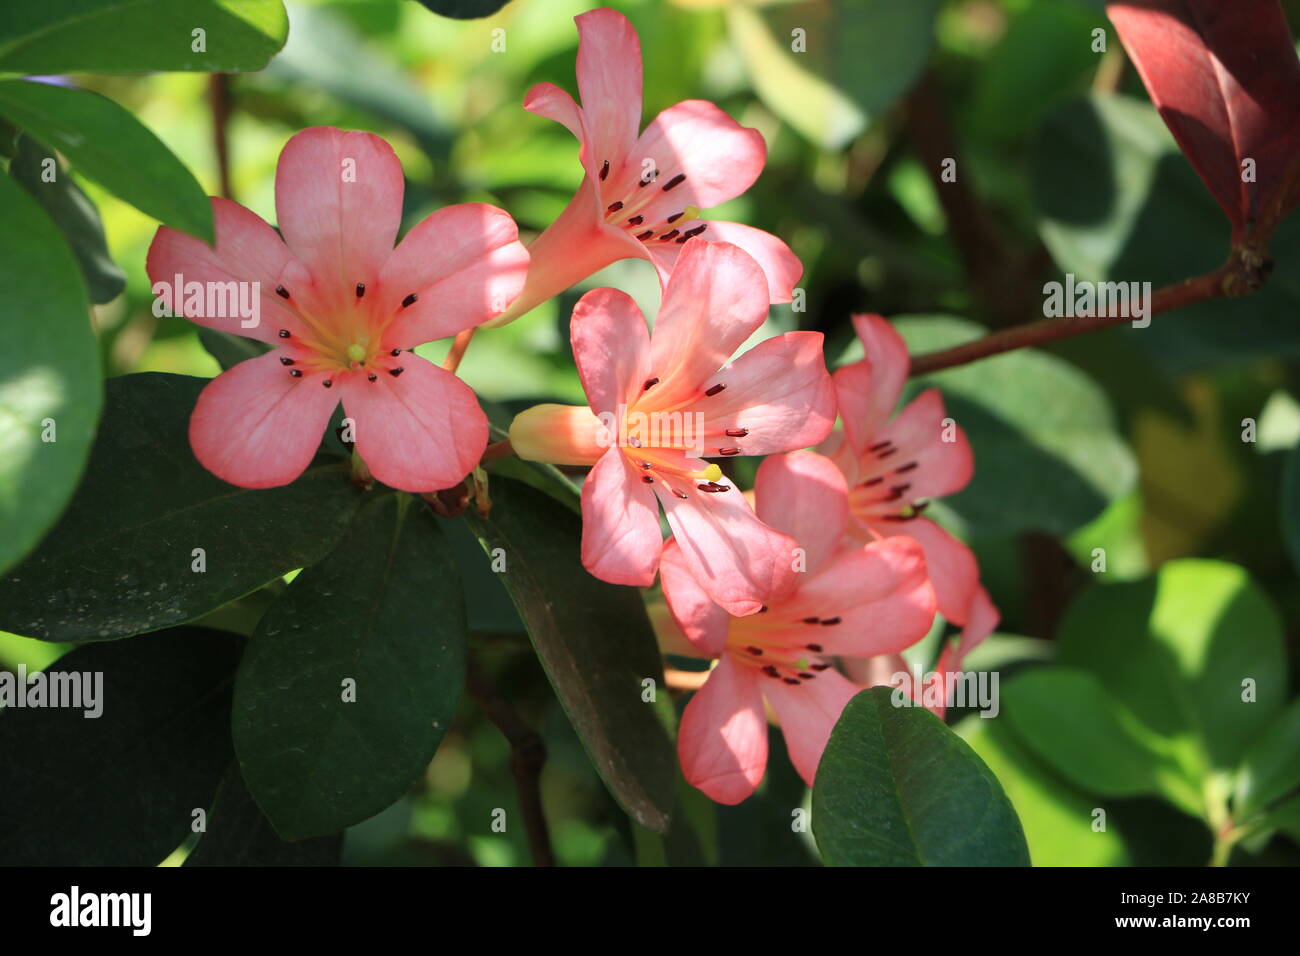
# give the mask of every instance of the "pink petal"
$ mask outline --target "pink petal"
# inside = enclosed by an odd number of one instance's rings
[[[624,231],[604,224],[602,207],[592,178],[588,176],[560,216],[528,246],[530,261],[524,289],[502,315],[486,323],[486,327],[498,327],[507,324],[615,261],[645,255],[643,246]]]
[[[964,488],[973,474],[973,457],[967,437],[961,427],[954,424],[950,430],[944,423],[948,418],[940,391],[932,388],[923,392],[904,408],[894,420],[876,434],[875,441],[892,441],[898,451],[890,456],[885,463],[892,468],[916,461],[918,467],[907,474],[909,500],[929,499],[951,494]],[[943,440],[949,430],[953,441]]]
[[[729,366],[707,377],[708,383],[725,385],[725,390],[713,396],[702,397],[690,407],[705,415],[706,428],[725,434],[726,430],[747,429],[747,436],[725,439],[727,446],[740,448],[743,455],[766,455],[807,447],[822,441],[832,430],[836,413],[834,389],[824,363],[822,333],[799,330],[768,338],[739,357]]]
[[[947,620],[958,625],[966,624],[968,612],[979,588],[979,571],[977,561],[968,547],[935,523],[925,518],[918,518],[905,522],[871,522],[871,529],[881,536],[906,536],[918,542],[924,550],[928,573],[936,593],[939,613]]]
[[[712,102],[688,99],[664,110],[649,125],[630,151],[637,164],[648,159],[660,173],[649,188],[660,190],[657,197],[647,208],[646,221],[659,221],[691,204],[705,210],[743,194],[754,182],[764,167],[766,150],[762,135],[756,130],[742,127]],[[665,192],[664,188],[679,176],[685,177]]]
[[[474,327],[502,313],[523,288],[530,256],[518,239],[517,225],[505,211],[480,202],[448,206],[429,215],[408,232],[381,270],[377,287],[366,292],[375,295],[380,315],[398,315],[383,337],[382,348],[408,348]],[[405,308],[401,304],[410,294],[417,294],[415,303]]]
[[[617,414],[620,405],[631,406],[641,394],[648,375],[650,338],[645,319],[632,297],[613,289],[603,288],[589,292],[580,299],[573,311],[570,323],[571,346],[578,371],[590,405],[595,412]]]
[[[738,804],[752,794],[763,777],[767,760],[767,722],[755,670],[733,662],[729,655],[724,654],[702,688],[692,696],[684,711],[678,731],[678,753],[683,775],[688,782],[717,802],[730,805]]]
[[[665,600],[679,629],[697,650],[709,656],[718,656],[724,652],[731,616],[713,602],[696,581],[688,568],[675,539],[669,538],[664,547],[659,568],[661,584]]]
[[[373,383],[360,373],[347,375],[341,386],[345,413],[354,420],[355,447],[376,479],[395,489],[417,493],[449,488],[460,482],[478,463],[487,444],[488,424],[472,390],[455,376],[413,354],[403,355],[401,375],[380,374]]]
[[[664,294],[651,339],[651,375],[659,378],[652,397],[658,408],[665,408],[693,398],[711,386],[716,372],[764,320],[768,310],[765,280],[757,263],[736,246],[693,239],[686,243]]]
[[[526,95],[522,107],[527,111],[559,123],[564,126],[581,142],[585,140],[586,134],[581,110],[570,94],[552,83],[544,82],[534,85]]]
[[[840,543],[848,523],[847,487],[843,475],[833,462],[821,455],[807,450],[767,457],[758,469],[755,484],[756,511],[759,519],[772,528],[792,536],[805,551],[807,573],[815,573]]]
[[[278,224],[288,246],[311,273],[319,299],[349,296],[357,283],[375,284],[394,246],[401,219],[404,183],[401,165],[391,147],[377,135],[361,132],[347,132],[329,127],[315,127],[301,131],[291,138],[280,155],[276,176],[276,203]]]
[[[568,406],[548,403],[530,407],[515,417],[509,429],[509,436],[514,452],[522,459],[562,465],[594,465],[605,453],[615,440],[587,406]]]
[[[283,328],[300,335],[302,329],[298,318],[274,292],[277,285],[295,286],[309,282],[306,272],[272,228],[253,212],[229,200],[212,198],[216,238],[215,249],[200,239],[167,227],[158,228],[147,256],[147,271],[153,284],[163,283],[160,298],[174,314],[182,314],[196,324],[267,342],[279,342],[278,331]],[[245,329],[237,308],[226,308],[221,316],[186,314],[184,285],[194,282],[219,284],[259,282],[258,325]],[[181,289],[176,289],[177,275],[181,275]]]
[[[662,538],[654,494],[618,447],[611,447],[597,463],[587,477],[582,490],[582,559],[584,567],[594,576],[614,584],[647,587],[653,584],[662,549]]]
[[[592,160],[598,166],[607,159],[612,165],[623,161],[635,141],[640,126],[642,106],[642,61],[639,40],[631,24],[623,15],[608,9],[597,9],[575,17],[580,38],[576,64],[576,75],[585,123],[591,139]]]
[[[809,787],[813,785],[818,765],[835,724],[845,707],[860,689],[832,668],[819,673],[814,680],[803,680],[799,685],[790,685],[781,680],[768,679],[762,685],[762,692],[777,713],[792,764]]]
[[[899,652],[924,637],[933,623],[936,605],[933,587],[928,579],[922,548],[907,538],[895,537],[840,551],[798,584],[796,591],[779,607],[779,619],[792,622],[791,635],[814,640],[830,655],[872,656]],[[802,619],[809,617],[839,621],[831,625],[802,625]]]
[[[865,359],[837,370],[834,376],[841,417],[852,445],[859,453],[875,441],[896,407],[910,368],[910,359],[903,339],[889,322],[881,316],[872,314],[853,315],[853,323],[864,348]]]
[[[238,364],[215,378],[200,394],[190,420],[189,437],[196,458],[209,471],[229,483],[249,488],[265,488],[286,485],[298,477],[316,454],[324,430],[338,402],[339,394],[322,386],[324,372],[309,372],[296,379],[280,364],[281,351],[274,351]]]
[[[795,287],[803,273],[802,265],[786,243],[767,232],[742,224],[724,221],[699,219],[674,223],[683,233],[702,225],[706,228],[699,236],[702,240],[727,242],[742,249],[758,262],[767,279],[769,300],[773,304],[789,303],[792,299]],[[667,283],[683,246],[674,241],[644,246],[646,252],[659,273],[661,284]]]
[[[727,478],[717,481],[730,489],[723,493],[703,493],[688,485],[687,498],[681,500],[658,484],[653,486],[681,551],[683,562],[698,584],[715,603],[734,616],[744,616],[758,612],[762,606],[788,593],[796,578],[794,567],[797,544],[793,539],[764,525],[752,511],[742,495]]]

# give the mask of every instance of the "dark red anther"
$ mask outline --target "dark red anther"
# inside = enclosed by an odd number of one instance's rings
[[[295,360],[291,358],[283,356],[279,358],[283,366],[290,366],[295,364]]]
[[[686,175],[683,173],[679,173],[663,186],[663,191],[667,192],[679,185],[686,180]]]
[[[820,618],[815,616],[807,617],[802,619],[803,623],[808,624],[816,624],[820,623]]]
[[[667,217],[666,222],[670,224],[674,223],[684,215],[684,211],[682,211]]]
[[[278,333],[279,337],[283,339],[287,339],[291,337],[290,331],[284,329],[280,329]]]
[[[653,484],[655,480],[653,476],[647,474],[642,476],[642,482],[649,484]]]
[[[865,487],[876,485],[882,483],[884,480],[884,476],[877,476],[863,482],[862,485]]]
[[[762,649],[751,645],[746,648],[747,652],[754,656],[760,656],[764,653]]]
[[[704,392],[705,396],[713,396],[725,390],[726,386],[727,385],[719,383],[711,387]]]
[[[804,672],[798,672],[799,677],[807,680],[814,679],[816,675],[814,673]]]
[[[277,285],[275,289],[275,293],[286,300],[290,298],[290,294],[286,288],[282,285]]]
[[[297,378],[301,378],[303,373],[297,369],[291,369],[289,374],[293,377]]]
[[[842,619],[838,616],[821,620],[821,625],[824,626],[840,625]]]
[[[655,385],[659,383],[660,379],[658,377],[654,377],[646,380],[643,384],[643,391],[646,391]]]
[[[778,678],[780,676],[776,667],[772,665],[767,665],[762,668],[763,672],[774,678]]]
[[[604,160],[599,175],[600,181],[605,181],[609,173],[610,165],[608,160]]]
[[[391,369],[389,369],[389,374],[395,377],[399,376],[404,370],[404,368],[399,366]]]
[[[674,228],[668,232],[658,237],[659,239],[664,241],[669,240],[678,235],[678,230]]]
[[[746,428],[737,428],[733,429],[729,429],[725,430],[725,435],[729,437],[734,437],[738,438],[747,436],[750,431]]]
[[[400,355],[402,350],[399,348],[395,348],[390,351],[391,355],[395,357]]]
[[[370,382],[375,382],[378,378],[377,374],[373,373],[369,373],[367,377]]]
[[[326,388],[332,387],[332,380],[328,379],[322,380],[322,385]]]
[[[672,489],[675,496],[680,499],[687,499],[689,496],[685,493],[677,489]]]
[[[786,683],[792,685],[798,685],[802,682],[795,678],[786,677],[781,679]]]
[[[653,236],[653,229],[647,230],[637,235],[635,238],[641,241],[644,241],[649,238]]]
[[[625,204],[621,201],[615,201],[607,206],[607,213],[612,213],[621,210]]]
[[[741,449],[737,447],[728,447],[726,448],[719,448],[718,453],[723,456],[733,456],[741,454]]]
[[[879,454],[877,459],[883,459],[897,453],[899,449],[895,447],[890,447]]]
[[[810,664],[811,669],[818,672],[823,671],[831,667],[830,663],[821,662],[817,663]]]
[[[644,221],[644,215],[638,215],[628,219],[628,224],[634,226],[642,224]]]
[[[702,234],[707,228],[707,224],[702,224],[685,231],[680,242],[690,238]]]
[[[364,296],[366,289],[365,283],[357,282],[355,289],[355,296],[359,299]]]
[[[868,447],[867,451],[874,452],[879,451],[892,445],[892,440],[884,440]]]
[[[815,653],[821,653],[823,650],[823,646],[819,644],[810,644],[805,645],[806,649]]]
[[[918,462],[912,461],[895,469],[895,473],[900,474],[916,469],[918,466]]]
[[[639,188],[643,188],[651,182],[655,181],[659,174],[659,170],[656,168],[650,173],[648,178],[643,175],[639,182]]]
[[[415,293],[411,293],[404,298],[401,303],[403,308],[408,307],[418,301],[418,295]]]

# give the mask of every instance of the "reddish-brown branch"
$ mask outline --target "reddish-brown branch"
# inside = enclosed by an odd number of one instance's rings
[[[525,831],[535,866],[555,866],[555,860],[545,816],[540,787],[540,777],[546,758],[546,749],[542,737],[523,721],[510,703],[496,691],[487,679],[475,658],[471,654],[467,659],[466,685],[471,697],[507,740],[512,748],[511,767],[515,780]]]
[[[209,77],[209,94],[212,119],[213,141],[218,167],[220,194],[227,199],[233,199],[230,168],[228,140],[228,128],[231,111],[231,102],[228,75],[217,73]]]
[[[965,364],[1015,349],[1036,346],[1134,321],[1130,315],[1092,315],[1044,319],[995,332],[977,340],[947,349],[913,357],[910,375],[914,376]],[[1228,262],[1213,272],[1159,289],[1151,297],[1150,318],[1194,303],[1222,297],[1244,295],[1258,287],[1267,271],[1267,260],[1243,249],[1237,249]]]

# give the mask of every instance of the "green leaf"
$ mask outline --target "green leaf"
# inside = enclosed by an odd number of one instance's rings
[[[643,702],[643,681],[651,679],[660,694],[664,685],[658,648],[638,590],[608,584],[591,576],[580,564],[581,519],[544,493],[507,477],[493,476],[490,487],[493,507],[486,520],[471,509],[466,516],[485,549],[506,562],[502,576],[558,697],[607,787],[626,812],[640,825],[659,832],[667,831],[674,794],[675,758],[672,745],[651,703]]]
[[[58,227],[77,259],[92,302],[100,304],[113,300],[125,289],[126,275],[110,256],[98,210],[73,179],[65,166],[59,164],[52,151],[27,136],[21,136],[9,170],[10,175],[32,195]],[[54,161],[55,179],[49,183],[46,174],[46,160]]]
[[[1295,841],[1300,842],[1300,793],[1280,804],[1269,812],[1261,823],[1261,828],[1278,829],[1290,836]]]
[[[799,4],[759,11],[741,3],[728,6],[729,26],[758,95],[778,116],[815,144],[831,150],[839,149],[861,132],[864,126],[903,96],[923,69],[933,45],[938,0],[911,0],[905,4],[889,0],[859,0],[851,4]]]
[[[372,816],[398,800],[429,764],[454,714],[465,673],[465,616],[456,564],[431,512],[410,495],[387,494],[366,505],[330,556],[303,571],[262,618],[237,677],[233,728],[236,749],[248,788],[281,837],[295,839],[325,835]]]
[[[893,705],[891,688],[877,687],[859,693],[844,710],[834,728],[819,765],[813,789],[812,822],[817,844],[826,864],[838,866],[1028,866],[1028,850],[1020,822],[996,777],[965,742],[922,707]]]
[[[1136,480],[1136,462],[1117,429],[1110,403],[1093,381],[1064,360],[1038,350],[1022,349],[969,365],[919,377],[909,383],[905,401],[927,387],[939,387],[949,415],[966,431],[974,452],[975,472],[967,488],[944,499],[974,532],[1003,536],[1033,530],[1063,535],[1101,514],[1109,503],[1129,493]],[[982,336],[986,330],[973,322],[946,316],[907,316],[895,322],[913,355],[935,351]],[[860,356],[859,344],[844,357]]]
[[[1286,666],[1279,615],[1270,598],[1254,583],[1244,569],[1227,563],[1194,558],[1166,562],[1155,577],[1136,582],[1097,585],[1084,592],[1065,613],[1058,630],[1059,662],[1090,671],[1152,734],[1165,738],[1171,752],[1194,779],[1214,771],[1234,771],[1245,752],[1284,707],[1287,693]],[[1246,680],[1254,681],[1255,701],[1244,701]]]
[[[1040,214],[1040,235],[1061,270],[1085,281],[1150,281],[1152,290],[1213,270],[1225,260],[1230,231],[1218,206],[1181,153],[1155,109],[1147,102],[1111,94],[1068,103],[1050,114],[1039,129],[1033,160],[1033,191]],[[1260,291],[1249,296],[1221,299],[1180,308],[1176,318],[1156,318],[1148,328],[1118,327],[1119,338],[1143,349],[1168,372],[1179,373],[1247,358],[1300,356],[1300,323],[1279,321],[1277,317],[1300,312],[1300,224],[1293,216],[1275,233],[1270,251],[1276,266]]]
[[[191,453],[187,434],[189,415],[207,379],[148,372],[108,380],[105,414],[81,485],[62,520],[23,564],[0,581],[0,629],[45,640],[82,641],[113,639],[192,620],[328,554],[365,495],[350,481],[348,465],[336,460],[314,463],[291,486],[255,491],[231,486],[204,470]],[[194,570],[200,557],[206,570]]]
[[[338,866],[343,842],[342,833],[294,842],[281,840],[248,792],[237,764],[233,764],[223,779],[208,814],[206,829],[194,851],[185,859],[184,866]]]
[[[180,160],[152,132],[121,106],[95,93],[43,83],[11,80],[0,82],[0,114],[42,142],[56,148],[69,159],[75,170],[146,214],[168,225],[212,242],[215,237],[211,205],[201,186]]]
[[[1152,794],[1159,791],[1160,759],[1129,726],[1133,719],[1109,694],[1098,679],[1086,671],[1067,668],[1051,667],[1026,671],[1002,687],[1001,700],[1007,722],[1019,738],[1061,774],[1086,792],[1118,797]]]
[[[1023,825],[1031,860],[1034,866],[1125,866],[1132,862],[1117,827],[1093,830],[1097,800],[1061,780],[1012,734],[1005,722],[971,715],[961,721],[954,729],[972,748],[998,778]]]
[[[58,74],[68,72],[128,73],[154,71],[228,72],[261,69],[283,45],[288,31],[288,19],[281,0],[44,0],[38,3],[9,3],[0,8],[0,71],[33,74]],[[202,44],[193,31],[203,29]]]
[[[185,626],[113,644],[99,644],[74,649],[43,673],[78,675],[83,688],[88,680],[100,715],[91,719],[81,707],[7,708],[0,712],[0,762],[5,768],[5,785],[0,788],[0,866],[155,866],[190,836],[195,810],[207,807],[232,756],[229,731],[231,682],[244,641],[232,634]]]
[[[1282,477],[1280,517],[1282,535],[1293,565],[1300,571],[1300,443],[1286,454]]]
[[[75,260],[54,224],[27,193],[5,174],[0,176],[0,317],[0,472],[0,574],[11,567],[32,549],[64,509],[83,470],[102,402],[98,347],[90,325],[85,289]]]
[[[1243,821],[1252,814],[1300,787],[1300,700],[1294,700],[1264,731],[1248,750],[1237,775],[1233,806],[1234,816]]]
[[[263,354],[271,348],[263,342],[216,329],[203,327],[198,330],[198,338],[205,350],[216,359],[224,371],[243,361]]]

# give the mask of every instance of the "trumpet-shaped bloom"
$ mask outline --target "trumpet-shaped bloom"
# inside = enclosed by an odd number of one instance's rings
[[[859,687],[834,668],[832,658],[891,656],[924,637],[934,619],[935,599],[919,544],[900,536],[861,545],[846,538],[849,488],[834,463],[811,451],[767,458],[759,469],[755,491],[757,513],[764,522],[793,536],[805,551],[806,569],[791,592],[774,598],[756,615],[734,618],[715,605],[689,572],[675,541],[665,549],[661,571],[664,595],[676,626],[700,654],[719,659],[703,686],[687,704],[678,733],[679,758],[686,780],[719,803],[735,804],[749,797],[763,777],[767,758],[766,700],[779,719],[793,765],[810,786],[835,721]]]
[[[939,613],[954,624],[966,624],[981,592],[977,562],[968,547],[921,514],[929,500],[958,491],[968,483],[973,471],[973,456],[965,434],[947,414],[938,389],[926,389],[894,417],[893,413],[911,366],[905,343],[889,322],[879,315],[856,315],[852,319],[865,351],[865,359],[837,370],[833,376],[843,431],[823,447],[842,469],[850,487],[851,533],[864,540],[905,535],[921,543],[938,598]]]
[[[553,83],[540,83],[525,96],[524,109],[563,124],[579,141],[584,180],[565,212],[530,245],[532,261],[525,290],[509,311],[492,325],[506,323],[614,261],[634,256],[650,260],[665,284],[686,242],[693,237],[730,242],[746,250],[763,268],[771,303],[789,302],[803,268],[785,243],[770,234],[742,224],[702,219],[702,211],[738,196],[750,188],[765,164],[766,147],[758,131],[741,127],[711,102],[688,100],[664,110],[638,135],[642,112],[642,62],[638,36],[624,15],[602,8],[576,17],[580,39],[576,70],[581,105]]]
[[[197,459],[210,471],[232,484],[259,489],[290,483],[306,468],[340,399],[352,423],[356,449],[376,478],[392,487],[419,493],[454,486],[476,465],[487,442],[487,422],[471,390],[455,376],[408,352],[413,347],[478,325],[501,313],[522,288],[529,260],[512,219],[502,210],[483,204],[455,205],[435,212],[411,229],[395,249],[405,187],[400,163],[388,144],[373,134],[318,127],[298,132],[281,152],[276,177],[276,208],[281,236],[253,212],[231,201],[213,198],[216,246],[166,227],[159,229],[148,254],[148,273],[166,307],[196,323],[266,342],[273,350],[228,369],[202,391],[190,421],[190,441]],[[205,306],[211,299],[191,289],[230,289],[216,310]],[[229,304],[241,294],[257,308],[236,314]]]
[[[728,365],[729,356],[761,325],[769,309],[766,288],[759,264],[734,245],[693,240],[686,243],[665,292],[652,336],[632,298],[611,288],[591,291],[576,305],[571,322],[571,347],[590,406],[539,405],[516,416],[509,432],[514,450],[524,459],[593,467],[582,492],[584,566],[595,576],[620,585],[649,586],[654,580],[663,548],[657,506],[662,505],[684,561],[713,601],[736,615],[755,613],[770,595],[791,587],[795,572],[794,541],[760,522],[741,494],[709,458],[770,454],[812,445],[827,436],[835,415],[833,389],[823,361],[821,333],[791,332],[764,341]]]

